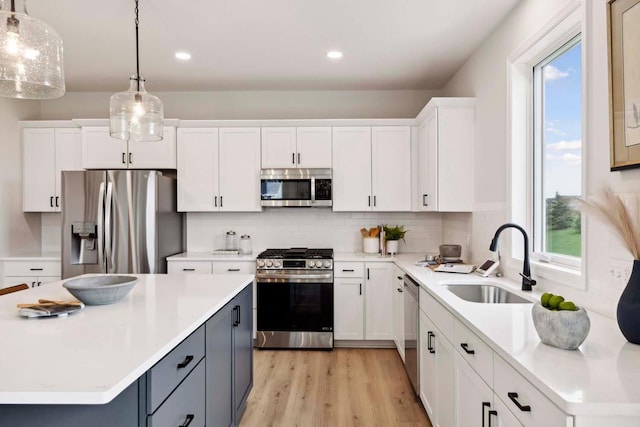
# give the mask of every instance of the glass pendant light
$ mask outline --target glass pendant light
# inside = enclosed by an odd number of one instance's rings
[[[138,12],[138,0],[135,0],[136,59],[136,74],[131,77],[128,91],[115,94],[110,98],[110,135],[115,138],[130,141],[159,141],[163,139],[163,105],[159,98],[146,92],[144,85],[144,79],[140,77],[139,66],[139,50],[138,29],[139,25]]]
[[[52,27],[44,22],[27,15],[25,0],[0,0],[0,96],[27,99],[47,99],[61,97],[65,92],[65,85],[63,71],[63,48],[62,39]]]

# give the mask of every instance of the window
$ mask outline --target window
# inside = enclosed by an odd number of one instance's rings
[[[533,251],[539,260],[578,267],[582,252],[581,219],[578,199],[582,194],[582,42],[579,34],[533,67],[533,145],[533,180],[532,203]]]

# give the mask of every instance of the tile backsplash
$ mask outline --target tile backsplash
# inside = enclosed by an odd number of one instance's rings
[[[369,228],[380,224],[404,225],[408,232],[405,238],[406,242],[400,242],[399,251],[404,252],[438,252],[438,248],[442,241],[442,215],[438,213],[366,213],[336,212],[326,209],[266,209],[262,212],[250,213],[187,213],[187,251],[207,251],[224,248],[224,234],[231,229],[239,235],[247,234],[251,236],[254,253],[270,247],[278,248],[291,247],[329,247],[339,252],[362,252],[361,227]]]

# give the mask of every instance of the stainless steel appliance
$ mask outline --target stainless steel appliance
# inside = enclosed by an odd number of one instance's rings
[[[267,207],[332,207],[332,169],[262,169],[261,174],[261,205]]]
[[[405,350],[405,368],[416,395],[419,395],[419,358],[417,342],[418,342],[419,294],[419,284],[405,274],[404,279],[404,310]]]
[[[333,249],[323,249],[290,248],[292,249],[269,249],[259,254],[256,261],[257,309],[257,348],[300,348],[333,349],[334,306],[333,297]]]
[[[159,171],[139,170],[94,170],[90,171],[62,171],[62,277],[67,278],[87,273],[166,273],[166,257],[184,251],[183,214],[177,212],[176,180],[162,175]]]

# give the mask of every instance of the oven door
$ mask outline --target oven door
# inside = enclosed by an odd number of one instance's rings
[[[257,280],[257,331],[280,331],[333,332],[333,283],[303,282],[290,282],[272,281],[266,282]]]

